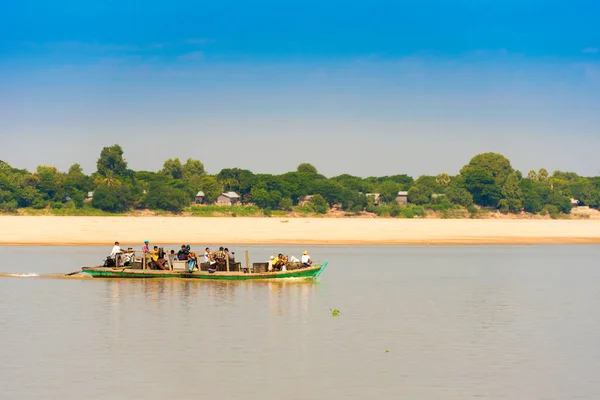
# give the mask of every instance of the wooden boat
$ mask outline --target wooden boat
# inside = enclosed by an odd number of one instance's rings
[[[86,267],[82,268],[81,272],[96,278],[183,278],[213,280],[255,280],[296,278],[303,279],[317,279],[329,263],[325,262],[321,265],[316,265],[304,268],[299,267],[287,269],[280,271],[260,271],[260,268],[245,269],[241,268],[236,271],[217,271],[213,273],[201,269],[193,272],[189,272],[185,269],[155,270],[123,267],[116,268],[96,267]]]
[[[201,263],[190,273],[188,261],[171,258],[165,258],[167,270],[150,269],[143,257],[137,255],[130,259],[133,263],[128,266],[107,266],[85,267],[80,270],[66,275],[72,275],[80,272],[98,278],[184,278],[214,280],[255,280],[297,278],[302,279],[317,279],[329,263],[317,264],[310,267],[305,267],[298,262],[287,263],[283,269],[273,271],[268,262],[256,262],[250,265],[248,251],[245,250],[245,263],[243,267],[241,262],[231,261],[227,258],[224,264],[213,264],[212,267],[218,270],[209,273],[210,263]]]

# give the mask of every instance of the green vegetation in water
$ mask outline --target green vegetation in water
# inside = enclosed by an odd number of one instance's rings
[[[337,309],[332,309],[330,308],[331,315],[334,316],[338,316],[340,313],[341,312]]]
[[[391,351],[388,349],[386,349],[385,352],[388,353]]]

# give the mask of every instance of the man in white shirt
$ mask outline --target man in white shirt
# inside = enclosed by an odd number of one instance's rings
[[[118,267],[120,263],[121,255],[123,253],[122,249],[121,249],[118,241],[116,241],[114,246],[111,252],[111,258],[115,259],[116,266]]]
[[[301,262],[303,267],[307,267],[311,266],[312,262],[312,261],[309,254],[308,255],[308,251],[304,251],[302,256],[301,258]]]

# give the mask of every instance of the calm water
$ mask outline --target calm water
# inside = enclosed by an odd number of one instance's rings
[[[312,258],[331,262],[318,283],[276,283],[254,282],[230,283],[165,280],[160,281],[30,278],[0,277],[0,399],[190,399],[194,398],[321,399],[600,399],[600,246],[392,247],[311,247]],[[1,272],[49,274],[74,271],[83,265],[98,264],[111,247],[0,247]],[[265,259],[272,253],[268,247],[248,247],[252,260]],[[300,257],[303,247],[274,248]],[[330,307],[341,310],[339,317],[331,317]],[[243,258],[243,248],[235,248],[238,258]]]

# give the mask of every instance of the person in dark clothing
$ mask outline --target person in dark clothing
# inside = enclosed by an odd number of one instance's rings
[[[189,260],[189,251],[186,247],[185,245],[182,245],[177,255],[178,260]]]

